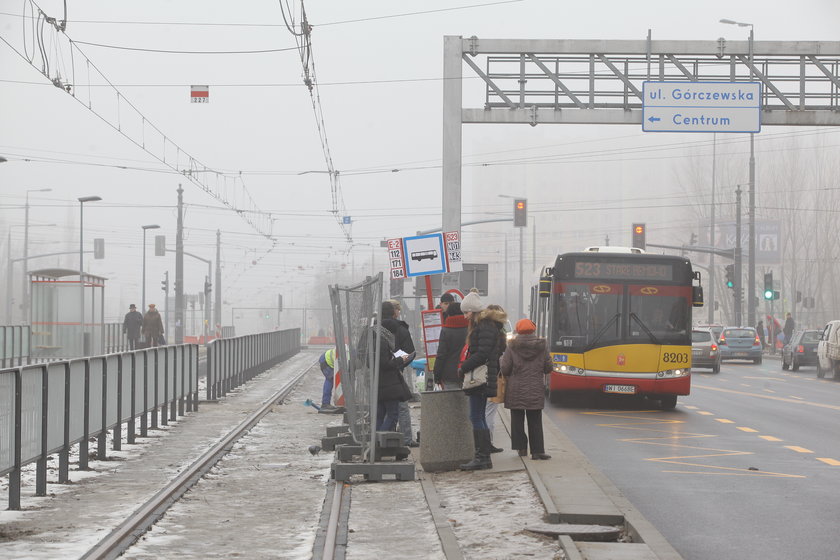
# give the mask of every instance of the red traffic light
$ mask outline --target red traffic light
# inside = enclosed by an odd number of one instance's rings
[[[636,234],[643,234],[644,232],[644,226],[638,225],[636,225],[634,230]]]

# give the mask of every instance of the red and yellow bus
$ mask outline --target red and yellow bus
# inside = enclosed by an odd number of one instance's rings
[[[593,392],[638,395],[658,400],[661,409],[673,409],[679,395],[689,395],[690,386],[692,306],[702,306],[702,289],[699,285],[700,276],[685,257],[648,254],[636,249],[593,248],[584,252],[562,254],[557,257],[553,268],[544,269],[539,288],[532,292],[531,314],[538,326],[538,334],[547,339],[554,367],[547,384],[551,403],[562,403],[582,392]]]

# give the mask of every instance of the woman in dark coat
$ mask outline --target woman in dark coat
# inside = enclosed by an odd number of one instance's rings
[[[381,325],[374,325],[370,330],[375,351],[376,336],[380,336],[378,398],[376,431],[395,431],[398,417],[399,403],[410,399],[411,394],[401,373],[402,368],[407,364],[410,356],[394,357],[396,349],[394,334]],[[366,339],[359,349],[360,354],[367,356]]]
[[[469,399],[469,409],[476,451],[474,460],[459,467],[463,470],[479,470],[492,468],[491,454],[491,436],[485,418],[487,398],[496,395],[497,379],[501,347],[499,336],[503,325],[497,319],[500,312],[493,310],[486,310],[479,297],[477,291],[468,294],[461,303],[461,308],[469,322],[467,338],[468,353],[459,370],[463,378],[468,376],[470,372],[483,365],[487,365],[487,382],[474,388],[464,389]]]
[[[545,452],[541,414],[544,404],[545,375],[551,372],[552,364],[545,339],[539,338],[535,335],[536,327],[528,318],[518,321],[515,328],[517,335],[509,344],[501,359],[500,374],[505,377],[506,383],[504,406],[510,410],[511,422],[511,440],[512,448],[518,450],[520,456],[526,456],[530,438],[531,456],[534,460],[551,459]],[[528,425],[528,437],[524,427],[526,418]]]
[[[466,341],[468,322],[462,311],[459,302],[451,302],[448,306],[442,329],[441,330],[433,372],[435,384],[439,385],[442,389],[451,390],[461,389],[461,378],[458,374],[458,366],[462,349]]]

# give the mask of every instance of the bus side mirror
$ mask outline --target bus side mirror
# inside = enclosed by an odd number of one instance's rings
[[[692,286],[692,307],[701,307],[704,305],[704,301],[703,290],[702,286]]]

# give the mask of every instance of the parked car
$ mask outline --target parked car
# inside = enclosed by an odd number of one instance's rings
[[[692,361],[691,365],[692,369],[697,368],[711,368],[713,373],[719,373],[720,369],[721,359],[718,345],[715,340],[713,332],[709,329],[704,329],[696,328],[692,330]]]
[[[724,328],[718,341],[720,352],[721,360],[738,359],[752,360],[756,364],[762,364],[762,345],[754,327],[729,327]]]
[[[695,327],[698,329],[709,329],[712,333],[716,342],[718,341],[723,330],[724,326],[720,324],[699,324]]]
[[[803,330],[792,333],[791,341],[782,348],[782,370],[792,369],[794,371],[798,371],[801,366],[812,366],[817,365],[817,348],[822,332],[818,330]]]
[[[821,378],[825,376],[826,372],[833,372],[834,379],[840,379],[840,320],[835,320],[829,322],[823,330],[818,344],[817,355],[818,359],[817,366],[817,376]]]

